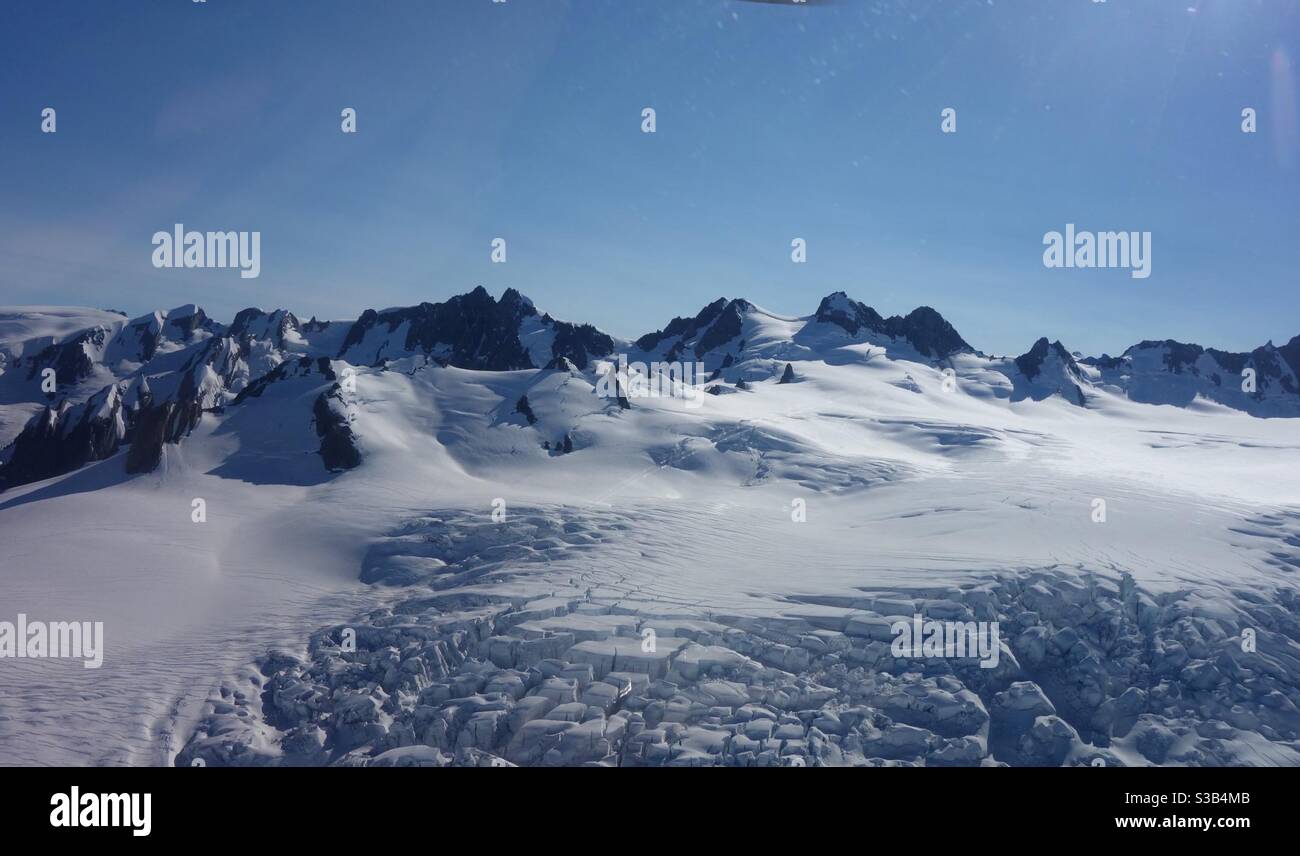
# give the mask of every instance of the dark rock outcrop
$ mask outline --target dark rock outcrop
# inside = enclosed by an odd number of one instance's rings
[[[176,444],[198,424],[203,411],[194,397],[181,400],[167,400],[155,406],[144,407],[136,418],[126,459],[126,472],[133,473],[153,472],[161,462],[164,444]]]
[[[1249,352],[1231,352],[1173,340],[1146,340],[1128,348],[1118,357],[1085,358],[1079,362],[1100,370],[1104,383],[1123,390],[1134,401],[1186,406],[1198,396],[1259,416],[1300,416],[1300,335],[1281,347],[1268,343]],[[1253,373],[1253,386],[1245,381]]]
[[[554,325],[555,335],[552,345],[553,358],[548,366],[554,365],[557,361],[566,360],[574,368],[587,366],[591,359],[606,356],[613,352],[615,345],[613,339],[589,324],[576,325],[552,319],[549,315],[544,315],[543,320]]]
[[[221,333],[221,325],[209,319],[205,312],[199,307],[190,305],[171,310],[167,314],[163,333],[168,337],[180,342],[190,339],[194,333],[202,330],[217,334]]]
[[[841,291],[823,298],[815,315],[815,321],[836,324],[853,336],[864,330],[907,341],[922,355],[940,360],[959,352],[973,352],[972,348],[938,312],[927,306],[918,307],[906,316],[893,316],[886,319],[870,307],[849,298]]]
[[[526,395],[522,395],[516,404],[516,411],[524,416],[530,426],[535,424],[537,420]]]
[[[117,385],[110,385],[80,405],[71,405],[65,400],[54,406],[47,406],[44,411],[31,419],[15,440],[7,462],[0,470],[0,490],[63,474],[115,454],[127,435],[127,427],[121,391]]]
[[[466,294],[455,296],[440,304],[421,303],[417,306],[378,312],[369,309],[355,322],[344,340],[339,357],[379,365],[386,360],[413,353],[436,354],[443,364],[470,369],[500,371],[537,368],[519,338],[520,325],[527,319],[534,318],[554,329],[551,359],[560,355],[583,367],[592,357],[608,355],[615,347],[612,339],[589,325],[575,325],[539,315],[531,301],[513,289],[508,289],[498,302],[481,286]],[[399,342],[381,337],[375,352],[362,353],[358,347],[370,339],[374,330],[381,329],[381,333],[394,334],[403,324],[407,325],[405,338]]]
[[[1205,377],[1217,386],[1224,386],[1224,376],[1239,377],[1245,368],[1253,367],[1257,374],[1257,389],[1261,393],[1273,384],[1289,394],[1300,394],[1300,386],[1296,383],[1300,374],[1300,336],[1296,336],[1280,349],[1270,342],[1249,352],[1229,352],[1171,340],[1156,341],[1148,340],[1128,348],[1122,356],[1130,359],[1144,351],[1163,351],[1161,358],[1166,369],[1173,374],[1188,374]],[[1198,364],[1203,356],[1209,356],[1222,371],[1212,371],[1205,376]]]
[[[294,360],[286,360],[270,371],[250,383],[239,392],[231,402],[232,406],[240,405],[248,399],[259,397],[275,383],[294,377],[305,377],[316,373],[328,380],[336,380],[337,376],[332,367],[329,359],[324,357],[314,358],[305,356]]]
[[[136,362],[146,362],[153,358],[162,335],[161,313],[154,313],[131,320],[119,331],[112,341],[112,348],[115,353]]]
[[[651,351],[663,342],[673,339],[690,339],[713,323],[727,305],[726,298],[720,298],[705,307],[693,318],[675,317],[664,329],[641,336],[634,344],[643,351]]]
[[[1082,371],[1073,356],[1059,341],[1049,342],[1046,337],[1041,337],[1027,352],[1015,358],[1013,362],[1022,378],[1012,378],[1016,388],[1012,396],[1013,401],[1029,398],[1041,400],[1058,393],[1076,405],[1084,407],[1087,401],[1083,386],[1087,383]]]
[[[675,317],[664,329],[642,336],[634,344],[643,351],[651,351],[668,346],[662,357],[667,362],[680,362],[688,351],[697,359],[703,359],[706,354],[740,336],[743,328],[744,313],[754,307],[748,301],[741,299],[728,300],[720,298],[702,309],[694,318]]]
[[[107,327],[95,327],[80,332],[62,343],[50,345],[29,358],[16,361],[14,366],[28,365],[27,380],[33,380],[46,368],[54,368],[56,381],[59,387],[70,386],[90,376],[94,371],[98,354],[102,352],[111,332]]]
[[[741,335],[743,322],[742,312],[753,307],[745,300],[731,300],[718,317],[709,327],[696,344],[694,349],[697,359],[716,348],[733,340]]]
[[[258,339],[268,340],[278,348],[285,347],[287,334],[301,332],[303,328],[294,313],[284,310],[276,310],[270,313],[257,308],[246,308],[236,315],[229,328],[227,335],[243,342]]]
[[[1078,366],[1073,357],[1058,340],[1049,344],[1047,337],[1041,337],[1029,351],[1014,359],[1021,373],[1027,378],[1033,380],[1039,375],[1044,361],[1050,353],[1054,354],[1069,371],[1077,377],[1080,373]]]
[[[361,455],[356,443],[356,438],[351,426],[347,406],[343,399],[339,385],[335,383],[330,390],[319,395],[312,406],[316,433],[321,439],[319,451],[325,466],[331,472],[353,469],[361,463]]]

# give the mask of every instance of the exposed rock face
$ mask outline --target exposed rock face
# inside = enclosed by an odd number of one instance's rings
[[[1079,372],[1078,366],[1072,356],[1059,341],[1049,343],[1045,336],[1036,341],[1029,351],[1015,359],[1015,363],[1026,378],[1033,380],[1037,378],[1041,372],[1043,363],[1047,358],[1049,353],[1055,356],[1066,368],[1077,376]]]
[[[121,358],[137,362],[146,362],[153,358],[160,340],[163,328],[163,313],[156,312],[130,321],[115,336],[112,344],[115,354]]]
[[[884,319],[872,308],[863,303],[851,299],[843,292],[835,292],[823,298],[818,307],[814,317],[818,322],[833,323],[841,327],[851,335],[856,335],[862,330],[881,332],[884,327]]]
[[[614,339],[588,324],[576,325],[551,319],[549,315],[544,315],[542,321],[554,325],[555,335],[552,345],[553,356],[550,365],[562,360],[567,362],[570,371],[582,366],[587,366],[591,360],[611,354],[615,348]]]
[[[1024,380],[1018,384],[1011,400],[1022,400],[1026,398],[1041,400],[1058,393],[1076,405],[1086,406],[1086,396],[1082,388],[1087,382],[1075,359],[1059,341],[1050,342],[1044,337],[1036,341],[1029,351],[1014,359],[1014,365]],[[1013,377],[1013,382],[1021,380]]]
[[[675,362],[692,359],[700,360],[741,336],[743,332],[745,314],[756,308],[744,299],[728,300],[721,298],[704,307],[694,318],[676,317],[662,330],[639,337],[634,344],[642,351],[658,354],[664,361]]]
[[[675,339],[680,340],[695,338],[700,332],[706,330],[721,314],[724,308],[728,305],[726,299],[720,298],[702,309],[694,318],[676,317],[663,329],[643,336],[636,340],[635,345],[643,351],[650,351],[658,347],[661,343]]]
[[[963,340],[954,328],[936,310],[923,306],[914,310],[898,322],[891,318],[886,320],[892,335],[908,339],[920,353],[937,358],[946,357],[958,352],[968,352],[972,350],[971,346]]]
[[[168,337],[181,342],[190,339],[196,331],[205,330],[218,335],[222,330],[222,326],[208,318],[203,310],[196,306],[190,305],[168,311],[166,318],[165,332]]]
[[[1163,342],[1145,341],[1126,350],[1124,356],[1132,359],[1143,352],[1156,352],[1169,372],[1204,376],[1216,386],[1239,386],[1241,373],[1247,368],[1255,368],[1257,392],[1260,397],[1275,388],[1291,394],[1300,393],[1300,381],[1297,377],[1297,367],[1293,361],[1300,363],[1300,336],[1296,336],[1280,350],[1270,342],[1248,353],[1235,353],[1167,340]],[[1212,362],[1206,366],[1206,356]]]
[[[164,443],[176,444],[196,426],[203,412],[194,397],[184,399],[165,401],[157,405],[143,408],[136,418],[126,459],[126,472],[131,473],[153,472],[162,460]]]
[[[351,469],[361,464],[361,455],[356,443],[356,438],[351,426],[351,419],[347,405],[343,398],[340,386],[336,382],[329,391],[320,394],[312,407],[316,433],[322,439],[319,452],[327,469],[332,472]]]
[[[508,290],[499,303],[480,286],[469,294],[452,298],[445,303],[435,305],[423,316],[413,320],[407,339],[407,350],[431,352],[440,345],[450,347],[450,353],[444,358],[447,364],[465,368],[504,370],[532,367],[531,361],[518,339],[518,326],[524,316],[536,312],[512,290]]]
[[[127,417],[124,412],[121,391],[117,385],[111,385],[79,405],[71,405],[65,400],[54,406],[49,406],[31,420],[15,440],[9,460],[0,470],[0,490],[66,473],[115,454],[127,433]]]
[[[423,303],[417,306],[378,313],[368,309],[349,330],[338,356],[356,364],[380,365],[384,360],[414,353],[428,354],[446,365],[479,370],[512,370],[540,367],[555,357],[565,357],[583,366],[593,357],[608,355],[613,349],[613,340],[589,325],[575,325],[539,315],[532,303],[513,289],[508,289],[498,302],[482,286],[438,304]],[[551,354],[537,366],[520,340],[520,327],[529,320],[554,330]]]
[[[742,312],[751,308],[750,304],[743,300],[731,300],[724,308],[717,318],[700,338],[694,349],[697,359],[716,348],[733,340],[741,335],[743,321]]]
[[[125,464],[128,473],[148,472],[160,465],[165,445],[178,443],[192,431],[205,411],[218,411],[264,393],[273,383],[316,375],[332,382],[337,379],[327,357],[284,358],[286,348],[303,348],[302,329],[294,315],[281,309],[269,314],[253,308],[240,312],[228,333],[196,307],[186,307],[132,321],[109,341],[106,328],[93,328],[52,349],[45,349],[39,359],[65,373],[60,386],[106,368],[92,361],[88,372],[86,359],[117,360],[119,365],[134,366],[136,358],[152,355],[125,379],[109,385],[79,405],[65,399],[31,422],[6,451],[0,473],[0,489],[54,476],[115,454],[121,445],[130,445]],[[332,469],[355,466],[359,456],[346,433],[331,418],[320,423],[323,454]]]
[[[1103,383],[1122,390],[1134,401],[1185,406],[1198,396],[1260,416],[1300,416],[1300,335],[1279,348],[1270,342],[1249,352],[1230,352],[1172,340],[1144,341],[1127,349],[1118,357],[1085,358],[1079,362],[1098,370]]]
[[[276,347],[282,348],[286,346],[286,339],[301,333],[303,328],[294,314],[285,310],[278,310],[268,313],[256,308],[247,308],[239,312],[231,324],[227,335],[240,341],[259,340],[268,340]]]
[[[259,397],[273,384],[293,378],[307,377],[317,373],[326,380],[336,381],[337,377],[328,358],[313,358],[304,356],[295,360],[287,360],[281,363],[274,369],[250,383],[235,396],[231,404],[237,406],[251,397]]]
[[[1300,389],[1296,388],[1295,378],[1300,378],[1300,335],[1296,335],[1285,345],[1277,349],[1279,354],[1290,370],[1292,381],[1290,385],[1283,383],[1279,377],[1279,383],[1290,392],[1300,394]]]
[[[524,416],[530,426],[536,424],[537,420],[526,395],[520,397],[516,404],[516,411]]]
[[[119,445],[133,443],[137,422],[142,426],[141,447],[128,457],[134,470],[147,469],[161,460],[161,446],[189,434],[202,411],[216,411],[261,395],[274,383],[314,375],[336,381],[329,357],[336,355],[354,365],[380,365],[392,358],[423,356],[431,364],[482,370],[546,369],[581,374],[622,345],[590,325],[569,324],[539,313],[527,298],[510,288],[497,300],[481,288],[446,301],[365,314],[349,326],[321,335],[331,325],[314,320],[303,324],[287,310],[244,309],[227,329],[193,305],[125,320],[109,319],[51,344],[51,338],[33,339],[3,355],[7,399],[46,404],[52,397],[38,386],[42,369],[53,369],[60,397],[0,453],[0,488],[52,476],[115,453]],[[1279,348],[1270,343],[1249,352],[1229,352],[1170,340],[1141,342],[1118,356],[1076,360],[1060,343],[1042,339],[1015,360],[977,355],[1012,380],[1012,400],[1041,400],[1057,394],[1085,407],[1090,396],[1110,392],[1141,402],[1188,406],[1200,397],[1259,416],[1300,417],[1300,335]],[[663,329],[636,339],[637,359],[706,362],[711,381],[737,382],[733,390],[745,390],[775,365],[786,364],[782,384],[801,379],[790,360],[821,359],[820,346],[841,339],[827,324],[886,347],[890,358],[942,360],[972,350],[946,320],[927,306],[890,319],[839,292],[824,297],[811,320],[778,318],[743,300],[716,299],[693,317],[676,317]],[[115,395],[119,411],[117,419],[87,415]],[[618,409],[631,408],[621,384],[614,389]],[[341,466],[354,458],[341,444],[333,460]],[[788,326],[793,319],[805,324],[801,331]],[[734,391],[717,385],[714,395]]]
[[[858,335],[863,329],[882,335],[907,341],[922,355],[935,359],[941,359],[959,352],[972,352],[972,348],[938,312],[927,306],[919,307],[904,317],[895,316],[885,319],[869,306],[849,298],[842,292],[836,292],[822,299],[815,316],[816,321],[836,324],[852,335]]]
[[[155,312],[129,321],[118,331],[103,353],[102,360],[106,365],[139,364],[148,362],[164,351],[177,349],[206,337],[224,335],[224,327],[206,316],[201,308],[188,304],[165,312]]]
[[[71,386],[93,375],[97,360],[111,334],[111,330],[105,327],[96,327],[80,332],[66,342],[49,346],[29,358],[17,360],[15,367],[24,365],[28,367],[27,378],[32,381],[46,368],[55,368],[56,383],[61,387]]]
[[[144,365],[166,365],[151,376],[143,366],[128,378],[108,385],[79,405],[64,400],[30,422],[15,441],[0,472],[0,489],[51,477],[114,455],[121,445],[131,444],[125,467],[131,473],[152,471],[161,462],[163,444],[177,443],[192,431],[204,411],[220,409],[247,389],[250,370],[247,359],[253,349],[269,346],[269,340],[255,338],[260,335],[282,338],[297,325],[290,313],[279,312],[268,316],[254,309],[240,313],[240,336],[228,336],[197,307],[182,307],[167,313],[159,313],[131,322],[109,341],[106,328],[93,328],[52,349],[45,349],[37,358],[61,371],[60,388],[104,369],[102,363],[85,363],[89,358],[129,365],[146,354],[153,355]],[[265,322],[257,333],[249,327],[260,318]],[[254,394],[267,383],[264,375]],[[280,375],[298,362],[290,361]],[[33,364],[33,372],[45,366]]]

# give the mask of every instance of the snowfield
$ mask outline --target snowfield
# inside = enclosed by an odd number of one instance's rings
[[[730,306],[684,335],[687,345],[717,341],[702,358],[717,390],[695,408],[679,397],[597,397],[599,357],[542,368],[572,332],[524,310],[518,348],[533,367],[486,370],[441,364],[460,344],[408,347],[420,319],[303,334],[241,380],[179,443],[164,443],[157,469],[128,475],[129,440],[100,461],[0,492],[0,615],[104,621],[108,648],[99,671],[69,661],[0,659],[0,764],[703,765],[1300,764],[1300,433],[1286,397],[1270,400],[1281,418],[1262,418],[1198,392],[1182,406],[1125,394],[1113,366],[1090,365],[1044,346],[1014,362],[965,349],[929,356],[918,333],[860,333],[821,319],[780,317],[745,303],[729,322]],[[970,657],[896,657],[891,624],[913,619],[998,622],[999,665],[984,669]],[[672,337],[613,346],[644,361],[664,356]],[[328,448],[356,451],[360,465],[322,466]],[[194,499],[205,501],[206,522],[191,521]],[[253,388],[276,365],[283,376]]]

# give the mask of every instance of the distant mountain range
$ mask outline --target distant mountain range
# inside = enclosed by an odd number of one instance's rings
[[[0,311],[0,490],[56,476],[127,449],[124,466],[132,473],[157,468],[167,444],[181,443],[207,413],[218,414],[290,381],[316,390],[309,416],[327,469],[346,469],[362,462],[352,437],[354,416],[339,380],[348,366],[382,370],[389,362],[414,358],[425,364],[488,372],[567,370],[593,379],[603,363],[625,353],[629,361],[703,363],[711,394],[735,392],[769,379],[796,380],[800,361],[817,360],[833,365],[881,358],[946,373],[956,386],[1015,403],[1056,398],[1085,409],[1110,396],[1156,405],[1225,407],[1259,417],[1300,417],[1300,335],[1279,348],[1270,343],[1242,354],[1168,340],[1139,342],[1118,356],[1083,357],[1044,337],[1016,358],[989,356],[974,349],[936,310],[926,307],[888,318],[839,291],[822,299],[812,315],[795,318],[774,315],[743,299],[717,299],[692,316],[674,318],[662,329],[625,342],[588,325],[556,320],[512,288],[496,300],[482,287],[439,303],[366,312],[351,322],[302,321],[288,310],[243,309],[227,326],[192,304],[131,319],[106,311],[39,308]],[[56,318],[51,334],[33,320]]]

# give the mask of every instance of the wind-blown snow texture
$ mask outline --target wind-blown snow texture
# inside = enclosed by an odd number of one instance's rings
[[[720,300],[629,343],[543,314],[513,289],[497,300],[479,288],[443,303],[365,313],[355,322],[303,322],[288,311],[244,310],[227,326],[192,305],[131,320],[107,311],[38,307],[0,309],[0,619],[103,620],[108,648],[99,671],[73,661],[0,659],[0,763],[303,764],[1297,764],[1300,732],[1300,455],[1300,339],[1234,354],[1171,341],[1138,343],[1118,357],[1085,358],[1044,337],[1016,358],[982,355],[930,307],[888,318],[838,292],[805,317],[779,317],[743,300]],[[996,669],[971,659],[893,656],[891,622],[921,613],[928,619],[998,621],[1002,646]],[[711,394],[698,399],[598,396],[599,374],[621,353],[630,361],[702,361]],[[207,522],[191,522],[193,499],[205,500]],[[41,392],[44,369],[54,370],[56,392]]]

